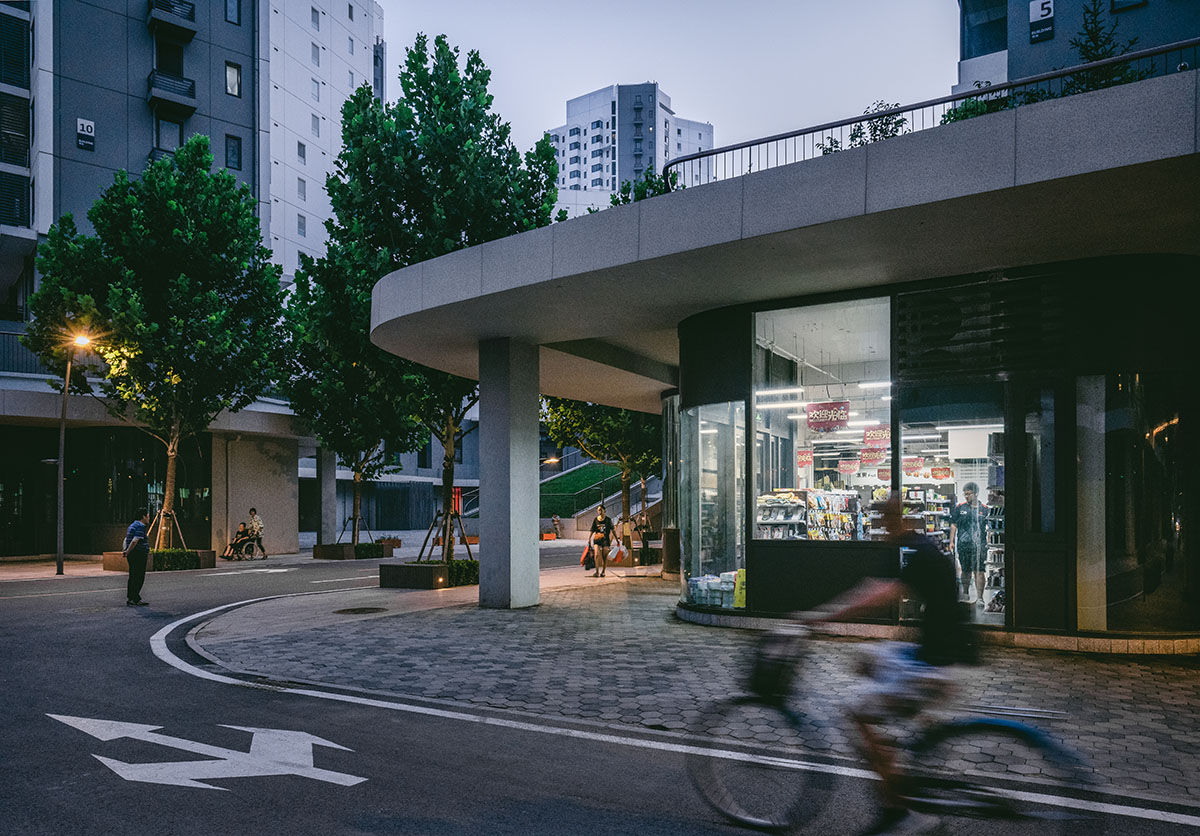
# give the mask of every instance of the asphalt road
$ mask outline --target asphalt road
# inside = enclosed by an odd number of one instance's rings
[[[124,607],[124,575],[0,583],[0,678],[5,696],[0,721],[0,834],[179,834],[492,834],[741,834],[708,809],[686,783],[682,756],[654,734],[621,737],[535,718],[370,700],[329,692],[335,699],[263,687],[251,688],[201,678],[168,665],[151,651],[151,639],[168,625],[214,606],[263,596],[375,585],[374,563],[272,565],[269,561],[195,572],[151,574],[144,591],[149,608]],[[858,832],[869,822],[873,782],[849,777],[835,779],[835,801],[812,826],[822,836]],[[1195,834],[1198,828],[1122,816],[1108,832],[1127,834]],[[182,640],[185,624],[165,641],[168,651],[203,669]],[[1008,833],[1002,824],[973,823],[971,834]],[[232,776],[229,771],[253,772],[267,762],[286,774]],[[129,780],[118,771],[177,784]],[[91,728],[84,720],[132,724]],[[247,754],[240,759],[224,757],[221,751]]]

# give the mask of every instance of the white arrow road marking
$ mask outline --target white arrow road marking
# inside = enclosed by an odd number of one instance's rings
[[[133,764],[93,755],[123,779],[132,781],[223,790],[223,788],[199,782],[206,779],[291,775],[352,787],[368,779],[314,767],[312,746],[317,745],[347,751],[353,750],[305,732],[232,726],[223,727],[252,733],[251,749],[248,753],[156,733],[160,726],[47,714],[52,718],[78,729],[103,741],[125,738],[139,740],[212,757],[217,760]]]

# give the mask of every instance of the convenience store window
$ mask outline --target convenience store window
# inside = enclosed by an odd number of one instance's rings
[[[869,511],[872,500],[885,497],[891,481],[890,299],[884,298],[832,303],[756,314],[752,404],[754,435],[754,501],[752,535],[755,539],[788,540],[871,540]]]
[[[960,601],[969,604],[974,622],[1004,625],[1007,606],[1007,585],[1005,555],[1005,477],[1004,390],[1002,384],[983,384],[974,386],[918,387],[901,392],[901,484],[905,527],[924,531],[943,551],[954,558]]]
[[[744,607],[745,563],[744,525],[745,511],[745,404],[738,401],[691,408],[680,412],[680,509],[684,515],[681,533],[681,546],[688,602],[725,608]]]

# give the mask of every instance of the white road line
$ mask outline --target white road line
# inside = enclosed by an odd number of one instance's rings
[[[167,648],[166,638],[178,627],[225,610],[261,601],[345,591],[340,589],[257,598],[216,607],[175,621],[158,631],[150,640],[152,652],[162,661],[189,675],[215,682],[354,704],[504,728],[653,750],[767,764],[783,768],[811,771],[869,780],[879,780],[877,775],[869,770],[719,749],[532,723],[347,694],[320,691],[307,688],[280,686],[245,681],[199,669],[177,657]],[[1134,806],[1022,791],[1004,791],[1015,798],[1043,805],[1155,821],[1200,828],[1200,815],[1189,815]]]
[[[6,596],[0,596],[0,600],[7,600],[36,597],[44,597],[104,593],[106,594],[126,589],[124,585],[119,587],[91,590],[85,590],[65,592],[43,593],[35,593],[22,595]]]
[[[310,584],[321,584],[345,581],[362,581],[366,579],[361,576],[357,576],[353,577],[339,578],[332,579],[309,581]]]

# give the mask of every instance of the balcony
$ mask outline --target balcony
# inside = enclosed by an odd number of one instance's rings
[[[26,176],[14,174],[7,172],[0,172],[0,225],[26,227],[30,226],[30,179]]]
[[[194,80],[185,78],[154,69],[148,76],[147,102],[156,110],[183,117],[190,116],[197,108]]]
[[[150,150],[148,158],[151,163],[170,158],[174,156],[174,151],[155,147]]]
[[[39,358],[20,343],[20,338],[23,332],[23,325],[19,331],[5,329],[0,331],[0,373],[11,373],[35,375],[48,375],[49,371],[41,362]]]
[[[147,25],[156,35],[160,33],[184,43],[191,41],[198,31],[194,3],[177,0],[148,0],[148,10]]]

